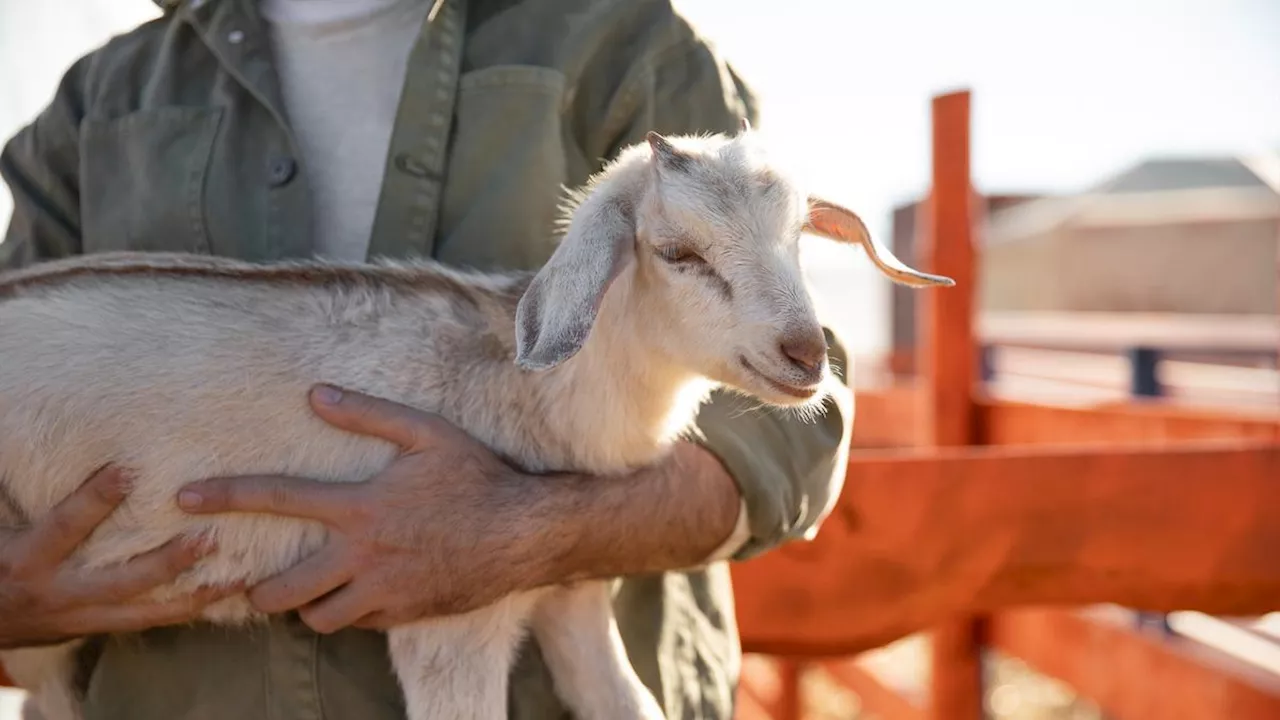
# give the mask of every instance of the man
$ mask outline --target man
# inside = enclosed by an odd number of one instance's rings
[[[0,168],[16,202],[0,263],[15,266],[73,254],[122,249],[211,253],[256,261],[316,255],[347,259],[424,254],[452,264],[488,269],[537,267],[550,255],[560,186],[574,187],[643,133],[731,132],[756,113],[752,94],[716,53],[664,0],[169,0],[163,17],[115,39],[72,65],[48,108],[4,148]],[[665,463],[622,480],[564,489],[549,483],[523,483],[525,514],[495,519],[478,511],[503,474],[485,448],[410,408],[352,393],[316,391],[312,407],[331,424],[399,442],[406,451],[391,468],[371,480],[359,513],[333,507],[322,484],[291,478],[218,479],[192,485],[179,504],[193,512],[252,511],[294,514],[324,520],[332,530],[326,547],[294,568],[251,589],[253,603],[276,614],[265,630],[170,625],[192,615],[212,594],[182,605],[111,613],[121,599],[193,562],[198,550],[174,544],[121,570],[125,578],[96,575],[69,601],[55,579],[67,545],[36,553],[48,525],[36,525],[3,552],[24,554],[8,578],[29,607],[66,609],[40,613],[39,632],[0,627],[11,646],[71,635],[96,636],[80,659],[88,720],[403,718],[403,709],[380,629],[396,621],[470,609],[501,593],[576,575],[622,576],[615,598],[620,627],[635,667],[672,718],[730,718],[740,659],[726,558],[743,559],[814,531],[838,493],[851,418],[849,395],[830,403],[821,419],[805,422],[782,413],[747,412],[727,394],[715,397],[699,417],[699,434]],[[523,647],[510,689],[512,718],[564,716],[533,641]],[[109,512],[121,495],[108,469],[64,510],[85,529]],[[522,563],[504,549],[545,542],[553,535],[569,541],[549,562]],[[834,367],[845,368],[843,349],[828,332]],[[426,529],[406,539],[393,531],[407,525]]]

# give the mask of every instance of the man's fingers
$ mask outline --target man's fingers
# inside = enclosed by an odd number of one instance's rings
[[[202,610],[214,602],[244,592],[246,583],[239,582],[234,584],[201,588],[189,594],[169,600],[158,602],[99,605],[80,608],[67,619],[68,625],[74,629],[73,635],[78,635],[140,631],[151,628],[188,622],[198,619]]]
[[[314,411],[329,424],[351,432],[378,437],[393,442],[405,450],[418,449],[440,421],[439,417],[393,401],[326,385],[314,387],[310,395]]]
[[[172,581],[202,558],[216,550],[213,541],[196,538],[174,538],[164,545],[120,564],[96,569],[76,581],[68,593],[74,602],[122,602],[153,588]]]
[[[21,564],[36,567],[57,564],[70,555],[123,500],[127,491],[127,481],[121,470],[112,466],[106,466],[95,473],[71,494],[56,505],[43,517],[37,520],[33,526],[13,540],[13,555]]]
[[[364,616],[352,624],[352,627],[369,630],[384,631],[402,623],[397,622],[395,618],[383,611],[375,611]]]
[[[260,582],[249,590],[248,599],[258,610],[268,613],[278,613],[300,608],[348,582],[353,576],[352,570],[341,561],[342,555],[330,545],[281,573]]]
[[[385,613],[379,611],[375,611],[365,615],[351,624],[352,627],[361,629],[372,630],[381,630],[386,628],[381,627],[380,623],[385,617]]]
[[[178,504],[184,510],[191,513],[249,512],[275,514],[315,520],[330,524],[338,522],[358,511],[360,506],[361,484],[326,482],[295,477],[249,475],[236,477],[213,478],[185,486],[178,495]]]
[[[323,634],[328,634],[349,626],[376,609],[374,599],[358,585],[351,583],[329,595],[299,610],[299,618],[314,631]]]

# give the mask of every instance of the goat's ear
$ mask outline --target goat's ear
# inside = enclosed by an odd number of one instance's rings
[[[687,169],[693,160],[688,154],[678,149],[665,137],[654,131],[649,131],[645,134],[656,161],[656,166],[663,169],[682,171]]]
[[[635,229],[633,201],[615,196],[590,196],[576,210],[564,238],[549,260],[535,276],[519,302],[516,315],[516,364],[525,369],[544,371],[569,359],[581,349],[591,330],[605,293],[634,254]]]
[[[895,282],[912,287],[955,286],[954,280],[947,277],[925,273],[909,267],[896,258],[887,246],[873,238],[860,217],[851,210],[820,198],[809,196],[808,201],[808,217],[804,227],[805,231],[840,242],[861,245],[873,263],[883,274]]]

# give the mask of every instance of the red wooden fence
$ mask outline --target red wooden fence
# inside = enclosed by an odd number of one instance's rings
[[[883,718],[974,720],[983,717],[981,647],[994,646],[1069,684],[1117,719],[1182,718],[1237,720],[1280,718],[1280,679],[1193,640],[1138,631],[1102,603],[1154,611],[1194,610],[1227,615],[1257,615],[1280,608],[1280,414],[1262,416],[1131,403],[1069,408],[991,399],[977,381],[974,331],[976,207],[969,174],[969,92],[956,92],[933,99],[933,178],[923,221],[925,270],[954,277],[957,287],[922,292],[915,365],[922,373],[909,384],[857,393],[857,417],[845,491],[818,537],[733,567],[743,650],[780,657],[777,674],[744,673],[740,716],[793,720],[800,717],[799,672],[815,664],[860,696],[864,708]],[[924,630],[934,646],[927,696],[915,698],[893,690],[848,657]]]

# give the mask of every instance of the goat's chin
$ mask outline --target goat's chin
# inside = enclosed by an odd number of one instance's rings
[[[763,373],[745,369],[739,369],[732,378],[724,383],[742,393],[758,400],[765,405],[784,408],[804,409],[821,406],[826,394],[826,380],[815,385],[802,387],[785,384]]]
[[[773,390],[766,394],[759,391],[753,391],[754,394],[767,404],[778,407],[796,409],[802,409],[820,406],[825,395],[820,386],[806,390],[804,394],[794,394],[780,392]]]

